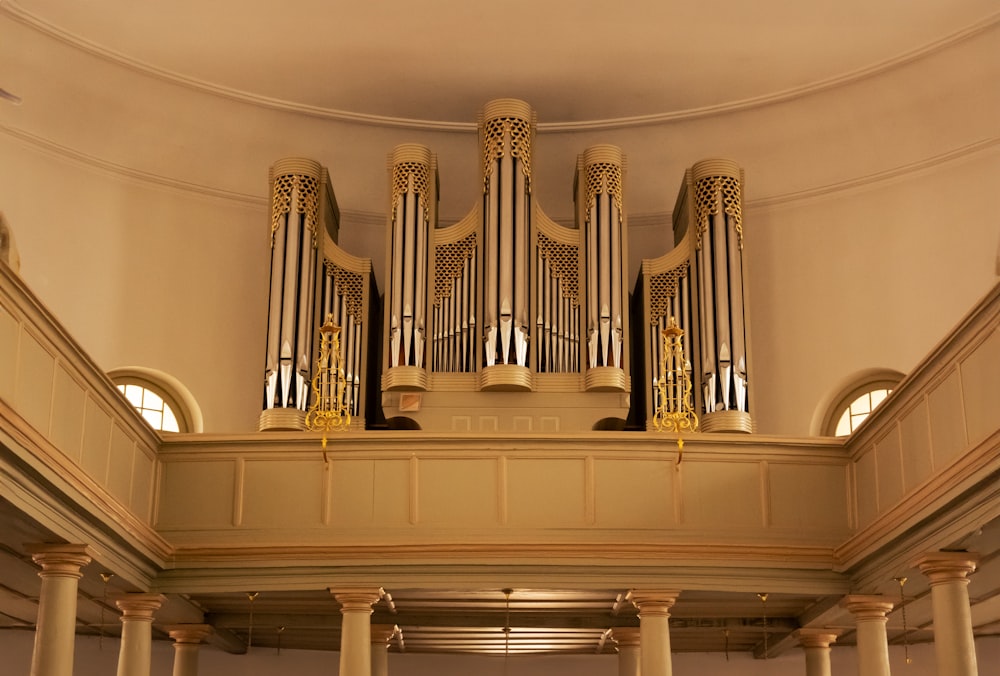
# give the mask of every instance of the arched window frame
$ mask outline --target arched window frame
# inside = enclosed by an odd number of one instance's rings
[[[848,379],[819,405],[817,412],[822,415],[814,417],[812,433],[817,436],[836,436],[837,426],[842,416],[857,399],[863,395],[880,390],[894,391],[905,376],[901,372],[882,368],[866,370],[855,374]],[[852,429],[848,436],[864,421],[860,420]]]
[[[194,432],[199,433],[203,431],[203,423],[200,408],[190,392],[176,379],[162,372],[142,367],[128,367],[111,370],[108,374],[115,386],[137,385],[158,395],[171,409],[178,424],[179,432]],[[141,416],[142,411],[137,409]],[[162,432],[167,430],[156,430]]]

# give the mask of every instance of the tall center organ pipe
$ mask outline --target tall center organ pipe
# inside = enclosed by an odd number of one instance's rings
[[[480,134],[483,152],[484,272],[483,286],[484,346],[484,365],[513,364],[524,367],[528,364],[529,322],[529,270],[531,151],[534,127],[534,115],[527,103],[512,99],[502,99],[487,103],[480,119]]]
[[[318,267],[320,235],[318,217],[320,187],[325,183],[324,169],[315,161],[299,158],[290,158],[275,163],[270,172],[271,194],[271,259],[267,341],[264,376],[265,389],[260,429],[303,429],[305,411],[308,406],[313,355],[315,287]]]

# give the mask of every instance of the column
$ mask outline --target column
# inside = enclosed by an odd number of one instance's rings
[[[396,625],[371,625],[371,676],[388,676],[388,655],[389,643],[399,629]]]
[[[618,664],[618,676],[641,676],[640,629],[635,627],[617,627],[612,630],[612,635],[618,646],[619,655]]]
[[[631,599],[639,611],[640,629],[640,671],[643,676],[672,676],[669,627],[670,610],[674,604],[680,592],[673,590],[632,590]]]
[[[339,676],[371,676],[372,667],[371,650],[371,624],[370,617],[373,611],[372,605],[381,599],[384,593],[382,589],[377,587],[365,587],[363,588],[331,588],[330,591],[341,605],[342,620]]]
[[[836,641],[838,634],[822,629],[802,628],[793,633],[798,640],[800,645],[803,649],[806,663],[806,676],[831,676],[830,649],[830,644]]]
[[[121,642],[117,672],[117,676],[149,676],[151,655],[151,626],[154,612],[160,607],[164,599],[163,595],[146,593],[136,593],[127,595],[116,600],[116,604],[122,612],[121,620],[122,624]]]
[[[34,544],[26,547],[36,564],[40,565],[41,586],[31,670],[31,676],[71,676],[73,671],[73,657],[75,640],[78,581],[82,576],[81,568],[91,562],[86,545],[74,544]]]
[[[858,672],[859,676],[890,676],[886,626],[888,613],[893,609],[893,603],[878,595],[848,595],[841,601],[841,605],[853,614],[856,622],[857,648],[859,668]]]
[[[201,642],[212,633],[213,629],[209,624],[182,624],[166,627],[169,636],[174,642],[174,652],[173,676],[197,676],[198,670],[198,655]]]
[[[934,637],[938,676],[974,676],[978,673],[972,626],[967,576],[976,569],[979,558],[978,554],[963,552],[936,552],[925,556],[917,562],[920,570],[930,581],[933,613]]]

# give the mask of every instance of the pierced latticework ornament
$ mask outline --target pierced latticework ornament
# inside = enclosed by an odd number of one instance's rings
[[[342,354],[340,338],[341,328],[334,323],[331,315],[320,329],[321,342],[316,371],[312,381],[313,402],[306,415],[305,422],[308,429],[322,432],[322,443],[325,451],[327,441],[327,434],[331,431],[343,431],[349,427],[351,419],[346,399],[347,381],[342,362]]]
[[[685,358],[683,344],[684,331],[677,325],[675,318],[671,317],[666,328],[661,333],[661,342],[659,378],[656,384],[657,396],[656,410],[653,419],[653,427],[660,432],[673,432],[678,434],[678,463],[680,463],[683,446],[682,433],[698,431],[699,421],[692,402],[692,389],[689,365]]]

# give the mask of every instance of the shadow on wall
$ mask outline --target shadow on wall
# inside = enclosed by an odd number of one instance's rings
[[[12,229],[8,223],[3,213],[0,211],[0,261],[7,265],[16,273],[20,273],[20,256],[16,246]]]

